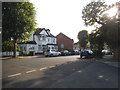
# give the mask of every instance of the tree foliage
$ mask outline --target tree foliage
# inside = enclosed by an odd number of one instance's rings
[[[101,31],[101,28],[97,28],[95,31],[94,29],[90,35],[89,33],[89,40],[91,49],[94,51],[95,55],[95,56],[100,57],[104,56],[103,55],[102,52],[105,39],[104,40],[104,35]]]
[[[92,47],[93,48],[97,50],[101,51],[102,47],[103,44],[106,43],[110,46],[111,49],[117,50],[117,57],[118,57],[120,52],[118,52],[120,49],[120,36],[119,38],[120,31],[119,33],[120,25],[120,19],[119,21],[116,17],[117,14],[114,15],[116,16],[110,17],[105,13],[107,9],[109,6],[106,5],[105,2],[98,1],[96,2],[94,1],[85,6],[82,12],[83,14],[83,16],[82,17],[85,23],[85,25],[95,25],[96,23],[102,26],[100,26],[100,27],[93,31],[92,32],[89,36],[89,40]],[[115,52],[114,55],[116,54]]]
[[[33,4],[29,2],[3,2],[2,5],[2,21],[3,19],[2,27],[3,29],[2,34],[3,42],[5,41],[9,41],[13,40],[14,46],[14,54],[15,52],[17,40],[18,41],[28,40],[26,39],[30,36],[30,32],[34,31],[35,29],[35,10]]]
[[[120,22],[116,22],[119,21],[115,18],[111,19],[106,25],[106,31],[105,36],[107,44],[113,49],[116,48],[120,48],[119,44],[120,46],[120,39],[119,34],[120,36],[120,30],[119,32],[120,28]]]
[[[83,30],[78,33],[79,44],[81,48],[86,48],[86,46],[88,42],[87,39],[88,41],[88,32],[85,30]]]
[[[82,17],[85,23],[85,25],[93,25],[97,23],[97,24],[101,24],[101,25],[105,24],[106,20],[105,18],[106,16],[104,13],[105,9],[106,11],[107,4],[106,6],[105,2],[97,1],[98,2],[93,1],[92,2],[88,4],[83,8],[82,13]]]

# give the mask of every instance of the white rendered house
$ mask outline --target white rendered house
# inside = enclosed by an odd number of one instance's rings
[[[32,51],[33,49],[35,53],[43,53],[45,50],[50,49],[58,50],[58,47],[56,41],[56,37],[51,34],[49,29],[41,28],[37,28],[36,31],[31,33],[31,37],[29,37],[29,41],[21,43],[19,43],[17,44],[24,48],[27,48],[25,49],[27,53],[28,52],[31,50],[32,47]],[[24,49],[23,51],[25,52]]]

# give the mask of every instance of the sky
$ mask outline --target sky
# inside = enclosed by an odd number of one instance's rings
[[[89,34],[90,33],[92,29],[93,30],[95,29],[94,26],[92,26],[86,27],[84,24],[84,20],[83,22],[81,15],[82,17],[82,11],[83,7],[87,6],[85,5],[91,2],[91,0],[30,0],[30,2],[34,4],[36,11],[36,20],[37,26],[35,27],[39,28],[43,28],[50,29],[50,32],[54,35],[56,36],[57,35],[61,32],[69,37],[74,40],[74,43],[78,41],[77,36],[79,31],[83,30],[87,30]],[[109,5],[111,5],[111,4],[116,2],[119,0],[103,0]]]

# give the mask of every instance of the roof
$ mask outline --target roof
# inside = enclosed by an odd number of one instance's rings
[[[41,28],[37,28],[35,32],[34,31],[34,35],[42,35],[40,34],[41,32],[41,31],[45,30],[48,35],[48,37],[56,37],[50,33],[49,35],[48,31],[51,31],[49,29]]]
[[[48,33],[48,37],[56,37],[50,33],[50,36]]]
[[[20,42],[16,44],[38,44],[34,41],[26,41],[24,42]]]
[[[70,38],[61,32],[55,37],[57,37],[59,35],[63,35],[69,39],[73,40],[72,41],[74,40]]]
[[[77,42],[75,43],[74,44],[74,45],[78,45],[80,43]]]
[[[34,33],[35,35],[39,35],[41,31],[45,30],[45,28],[37,28],[35,32]]]

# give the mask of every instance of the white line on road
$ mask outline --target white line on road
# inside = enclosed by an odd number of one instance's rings
[[[46,67],[42,68],[39,70],[43,70],[48,68]]]
[[[28,71],[25,73],[30,73],[35,71],[37,70],[30,70],[32,71]]]
[[[56,66],[54,66],[49,66],[49,68],[52,68]]]
[[[17,74],[10,75],[7,77],[12,77],[16,76],[21,75],[21,73],[17,73]]]

